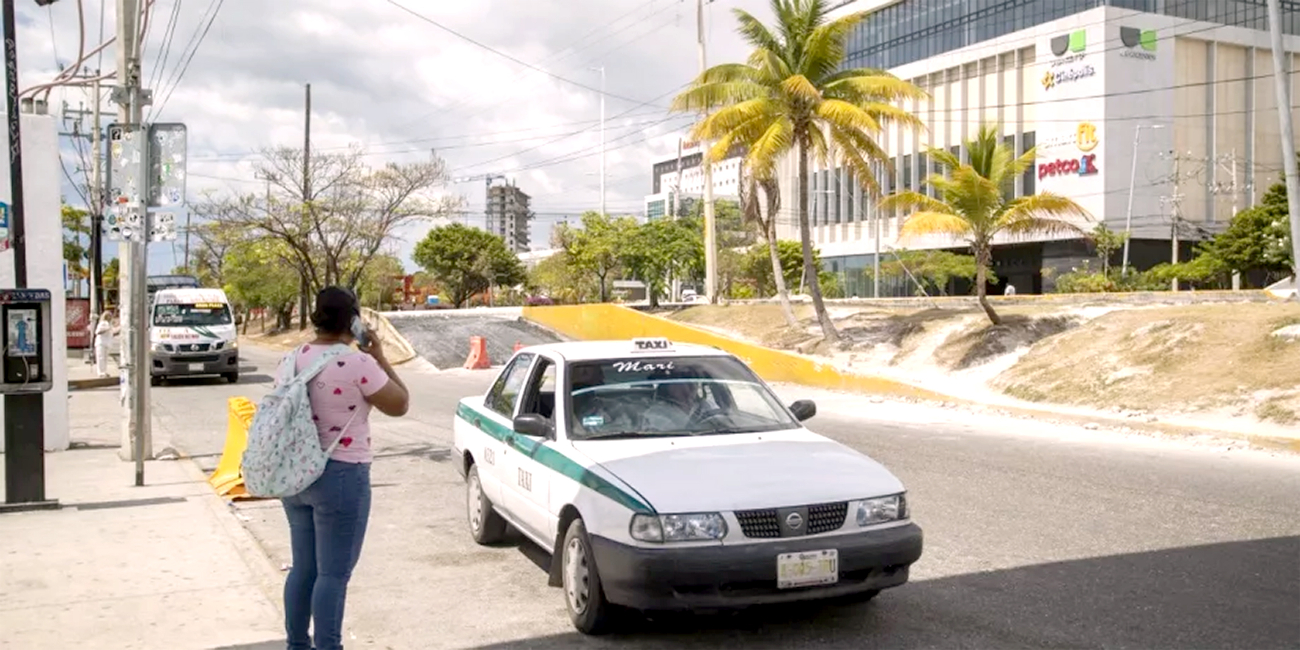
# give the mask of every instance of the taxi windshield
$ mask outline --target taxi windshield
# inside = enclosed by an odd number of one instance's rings
[[[227,305],[220,303],[204,303],[190,304],[171,303],[156,305],[154,311],[153,324],[159,326],[204,326],[227,325],[232,323],[231,315]]]
[[[761,432],[794,429],[800,426],[770,390],[738,358],[721,356],[679,357],[639,357],[571,363],[569,373],[571,401],[570,422],[571,438],[577,440],[598,438],[682,435],[712,435]]]

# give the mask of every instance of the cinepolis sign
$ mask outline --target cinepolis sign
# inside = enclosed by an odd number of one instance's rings
[[[1086,154],[1078,158],[1070,159],[1062,159],[1038,165],[1038,179],[1041,180],[1049,176],[1064,176],[1068,175],[1087,176],[1098,174],[1098,170],[1096,166],[1096,154]]]

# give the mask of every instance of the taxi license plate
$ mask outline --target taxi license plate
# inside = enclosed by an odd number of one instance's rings
[[[782,589],[819,585],[828,585],[838,582],[838,549],[830,549],[797,553],[779,554],[777,559],[778,587]]]
[[[203,372],[206,364],[198,363],[190,363],[189,368],[190,372],[196,373]]]

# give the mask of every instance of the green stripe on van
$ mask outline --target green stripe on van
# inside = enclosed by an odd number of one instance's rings
[[[656,513],[652,507],[618,487],[606,479],[590,471],[559,452],[526,437],[515,435],[514,431],[461,402],[457,409],[456,415],[467,422],[473,424],[481,431],[520,452],[528,455],[536,462],[638,513],[649,514]]]

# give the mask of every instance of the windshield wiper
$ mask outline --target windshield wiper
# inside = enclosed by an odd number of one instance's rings
[[[585,435],[580,438],[576,438],[575,441],[602,439],[637,438],[646,437],[677,437],[690,434],[679,432],[641,432],[626,430],[616,431],[594,433]]]

